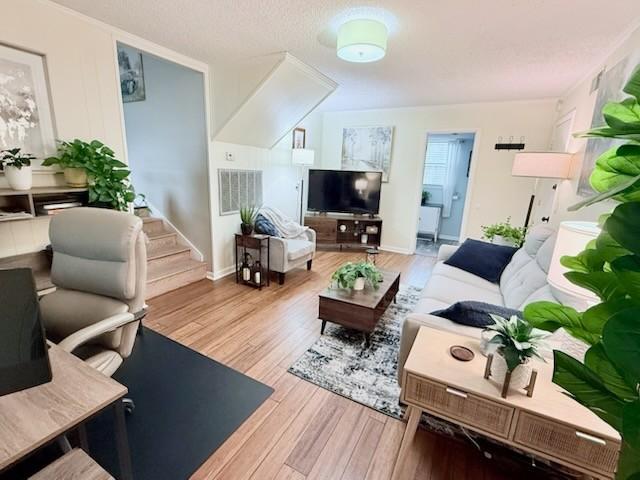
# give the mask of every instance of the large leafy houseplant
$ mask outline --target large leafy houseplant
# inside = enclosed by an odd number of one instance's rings
[[[358,278],[364,278],[365,282],[367,283],[375,289],[379,288],[379,283],[383,278],[382,273],[378,270],[376,266],[371,263],[365,262],[348,262],[335,271],[332,276],[332,280],[341,288],[349,289],[353,289]]]
[[[550,302],[538,302],[528,305],[524,312],[525,318],[536,327],[552,331],[562,327],[571,334],[590,345],[583,362],[559,351],[554,352],[554,382],[562,387],[577,401],[591,410],[620,433],[622,437],[622,447],[616,477],[621,480],[640,480],[640,185],[640,68],[636,68],[623,91],[630,96],[619,102],[607,103],[602,110],[606,125],[581,134],[586,137],[601,137],[625,140],[624,144],[611,148],[598,158],[589,182],[598,194],[573,207],[572,210],[609,199],[619,202],[610,214],[600,217],[601,234],[575,257],[565,256],[560,262],[570,270],[565,275],[571,282],[596,293],[602,302],[582,312]]]
[[[71,142],[59,141],[57,156],[47,158],[42,164],[46,166],[58,165],[62,168],[81,168],[86,171],[88,179],[89,203],[99,206],[104,206],[117,210],[124,211],[128,209],[128,204],[134,200],[135,195],[129,179],[130,171],[125,164],[115,158],[115,152],[98,140],[87,142],[76,139]]]

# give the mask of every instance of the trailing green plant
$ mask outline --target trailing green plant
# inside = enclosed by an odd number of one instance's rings
[[[491,316],[495,323],[492,325],[487,326],[485,330],[496,333],[487,344],[497,346],[497,352],[504,358],[507,365],[507,369],[510,373],[520,365],[527,362],[532,357],[542,358],[538,351],[543,345],[543,341],[549,334],[534,331],[531,324],[515,315],[508,319],[492,314]]]
[[[367,283],[375,289],[379,289],[379,283],[383,278],[382,274],[374,264],[366,262],[348,262],[336,270],[332,276],[332,280],[336,282],[338,287],[350,289],[354,287],[357,278],[364,278],[366,283]]]
[[[115,152],[98,140],[94,140],[89,143],[76,139],[71,142],[59,141],[57,155],[46,159],[42,164],[46,166],[57,165],[63,168],[82,168],[86,171],[88,179],[89,204],[105,205],[116,210],[125,211],[130,203],[135,199],[135,194],[129,179],[130,171],[125,164],[115,158]]]
[[[601,234],[577,255],[561,257],[561,263],[570,270],[565,275],[568,280],[595,293],[602,301],[583,312],[551,302],[538,302],[528,305],[524,312],[525,318],[536,327],[551,331],[561,328],[590,345],[583,362],[559,351],[554,352],[554,382],[564,388],[575,400],[588,408],[619,432],[622,437],[622,446],[616,478],[622,480],[640,480],[640,184],[640,68],[636,68],[623,91],[630,96],[619,102],[607,103],[602,110],[606,125],[578,135],[585,137],[603,137],[628,141],[605,152],[597,160],[589,181],[598,194],[571,208],[573,210],[605,200],[612,199],[618,202],[613,211],[600,217]]]
[[[20,170],[24,166],[31,166],[31,161],[37,159],[34,155],[27,153],[21,153],[21,148],[13,148],[13,149],[0,150],[0,166],[12,166]]]
[[[426,190],[424,190],[422,191],[421,204],[423,206],[425,206],[428,202],[431,196],[430,192]]]
[[[247,225],[253,226],[258,213],[258,207],[252,206],[246,206],[240,208],[240,213],[241,223]]]
[[[515,246],[520,247],[524,242],[526,231],[525,227],[517,227],[510,225],[511,217],[507,217],[506,221],[502,223],[498,223],[487,226],[481,226],[483,233],[483,238],[492,241],[497,236],[502,236],[505,240],[513,242]]]

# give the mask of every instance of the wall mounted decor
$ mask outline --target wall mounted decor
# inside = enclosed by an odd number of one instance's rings
[[[117,49],[121,91],[122,93],[122,99],[124,103],[144,101],[146,97],[143,68],[142,53],[135,49],[118,43]]]
[[[261,170],[246,170],[218,169],[218,183],[220,211],[220,215],[229,215],[239,213],[241,206],[253,206],[260,207],[263,203],[262,199],[263,191]]]
[[[348,127],[343,129],[343,139],[341,169],[346,170],[377,171],[383,171],[382,182],[388,182],[391,165],[392,144],[394,128],[393,126],[366,126],[364,127]]]
[[[302,149],[306,148],[306,129],[298,127],[293,130],[292,145],[292,149]]]
[[[44,57],[17,49],[0,45],[0,150],[16,148],[20,148],[23,152],[35,155],[39,159],[33,162],[34,169],[38,169],[43,159],[56,151],[55,135],[46,78]]]
[[[597,96],[592,119],[591,128],[595,128],[605,126],[605,121],[602,113],[602,109],[606,103],[614,101],[621,100],[625,95],[622,91],[625,81],[629,72],[627,71],[629,62],[628,58],[621,61],[612,68],[607,70],[602,73],[599,84]],[[597,158],[609,149],[616,145],[620,145],[625,142],[608,138],[589,138],[586,146],[579,180],[577,193],[582,196],[592,196],[595,192],[592,188],[589,182],[589,178],[595,166]]]

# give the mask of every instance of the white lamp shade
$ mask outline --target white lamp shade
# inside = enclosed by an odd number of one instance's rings
[[[547,279],[551,286],[566,294],[580,299],[592,304],[599,302],[599,297],[592,292],[576,285],[571,282],[563,275],[570,270],[560,264],[560,258],[565,255],[574,256],[584,250],[588,243],[599,235],[601,230],[596,223],[590,222],[567,221],[560,224]]]
[[[311,166],[314,164],[315,154],[314,150],[298,148],[292,150],[292,164],[296,165]]]
[[[520,152],[515,154],[512,170],[512,176],[565,179],[569,178],[570,174],[572,154],[560,152]]]
[[[337,56],[345,61],[361,63],[372,62],[382,59],[385,55],[387,46],[387,38],[388,34],[386,26],[379,21],[367,19],[355,19],[345,23],[338,29],[337,46]]]

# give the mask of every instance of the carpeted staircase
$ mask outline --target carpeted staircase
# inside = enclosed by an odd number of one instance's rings
[[[179,243],[178,234],[169,226],[164,223],[162,219],[151,217],[143,217],[143,228],[148,237],[147,252],[148,262],[147,283],[147,299],[154,297],[205,278],[206,274],[206,263],[194,259],[195,255],[189,247]]]

